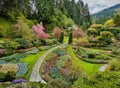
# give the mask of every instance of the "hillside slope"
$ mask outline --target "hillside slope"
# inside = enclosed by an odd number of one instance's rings
[[[103,23],[107,20],[114,16],[118,9],[119,7],[120,9],[120,4],[115,5],[113,6],[103,10],[92,15],[93,22],[94,21],[97,23]]]

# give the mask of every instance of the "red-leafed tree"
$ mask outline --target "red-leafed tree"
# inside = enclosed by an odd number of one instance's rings
[[[84,37],[85,36],[85,32],[81,29],[77,29],[73,31],[73,37],[78,39]]]
[[[32,28],[32,30],[34,30],[36,34],[36,37],[39,39],[43,40],[47,39],[49,35],[43,31],[46,29],[41,25],[34,25]]]
[[[62,32],[60,28],[57,27],[53,29],[53,33],[54,37],[58,39],[60,37],[61,33]]]

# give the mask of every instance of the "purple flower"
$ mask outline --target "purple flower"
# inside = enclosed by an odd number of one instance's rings
[[[4,54],[4,49],[0,49],[0,54]]]
[[[21,78],[20,79],[16,79],[12,81],[13,84],[20,83],[26,83],[26,80]]]

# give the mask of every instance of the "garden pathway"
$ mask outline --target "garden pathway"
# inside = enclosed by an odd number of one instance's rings
[[[99,70],[99,71],[104,72],[106,69],[108,65],[109,64],[106,64],[102,66],[101,67]]]
[[[42,63],[44,60],[48,55],[48,53],[49,55],[51,51],[52,53],[52,51],[65,45],[66,44],[60,44],[62,45],[58,45],[54,47],[49,50],[39,58],[37,62],[35,64],[32,71],[29,81],[34,82],[39,82],[40,80],[41,83],[45,83],[46,85],[46,83],[41,77],[39,73],[39,70],[42,64]]]

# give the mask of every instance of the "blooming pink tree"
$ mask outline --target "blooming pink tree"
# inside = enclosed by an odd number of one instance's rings
[[[73,31],[73,37],[78,39],[84,37],[85,36],[85,32],[81,29],[77,29]]]
[[[61,32],[62,32],[60,28],[57,27],[53,29],[53,33],[55,38],[59,38],[61,34]]]
[[[32,30],[34,30],[36,34],[36,37],[39,39],[43,40],[47,39],[49,35],[43,31],[46,29],[41,25],[34,25],[32,28]]]

